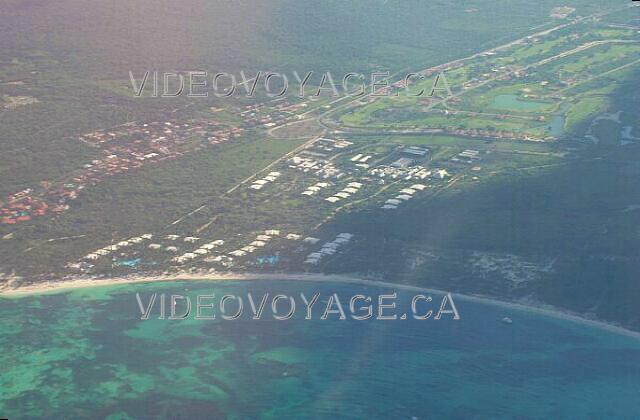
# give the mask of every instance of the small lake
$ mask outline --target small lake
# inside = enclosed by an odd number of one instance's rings
[[[504,94],[495,96],[490,106],[492,108],[498,109],[530,111],[541,110],[546,108],[550,105],[548,103],[532,101],[525,101],[520,99],[518,95],[510,94]]]
[[[570,108],[569,104],[565,103],[560,106],[558,111],[553,115],[548,124],[547,129],[549,130],[549,134],[557,138],[559,138],[563,135],[565,131],[566,115],[567,110]]]

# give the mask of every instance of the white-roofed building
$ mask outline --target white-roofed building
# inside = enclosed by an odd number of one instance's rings
[[[436,177],[437,177],[441,179],[445,179],[443,178],[447,177],[451,175],[444,169],[441,169],[436,172]]]
[[[323,245],[322,249],[336,249],[341,245],[338,243],[334,242],[330,242]]]
[[[416,192],[417,191],[409,188],[406,188],[400,191],[400,192],[404,194],[411,195],[415,194]]]

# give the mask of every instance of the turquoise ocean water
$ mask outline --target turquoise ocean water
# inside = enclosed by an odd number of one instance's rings
[[[255,281],[236,283],[202,282],[162,283],[93,288],[61,293],[0,300],[0,418],[239,418],[521,418],[640,418],[640,340],[581,323],[537,313],[458,299],[454,301],[462,319],[455,321],[446,315],[440,320],[339,320],[337,313],[320,320],[330,294],[337,293],[348,313],[348,299],[355,294],[377,296],[393,289],[335,284]],[[312,320],[304,320],[305,308],[299,306],[292,321],[273,320],[269,301],[262,320],[252,320],[248,315],[236,320],[158,320],[155,310],[150,320],[141,321],[135,293],[139,291],[145,304],[152,293],[180,294],[192,297],[205,294],[251,294],[259,301],[263,294],[320,295]],[[397,290],[397,314],[408,308],[413,292]],[[511,325],[501,321],[506,315],[514,321]]]

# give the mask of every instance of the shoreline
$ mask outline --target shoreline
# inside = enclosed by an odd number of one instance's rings
[[[196,282],[282,281],[291,282],[295,281],[311,283],[327,283],[348,284],[388,288],[433,294],[445,294],[450,293],[443,290],[363,278],[350,275],[311,273],[288,274],[242,273],[211,273],[203,274],[180,273],[166,276],[137,276],[103,279],[80,278],[29,285],[12,289],[0,289],[0,298],[23,298],[28,296],[55,293],[62,293],[79,289],[138,284],[181,282],[185,281]],[[524,303],[481,295],[458,293],[450,292],[458,299],[528,312],[532,312],[552,317],[579,323],[636,339],[640,339],[640,332],[623,327],[614,323],[596,319],[590,319],[580,314],[564,309],[538,302]]]

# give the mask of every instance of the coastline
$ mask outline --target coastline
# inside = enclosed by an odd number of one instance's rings
[[[161,282],[164,283],[186,281],[200,282],[205,281],[212,282],[257,281],[300,281],[312,283],[332,283],[379,287],[434,294],[448,294],[443,290],[363,278],[350,275],[335,275],[316,273],[285,274],[245,273],[180,273],[166,276],[134,276],[104,279],[80,278],[34,284],[11,289],[0,289],[0,298],[20,298],[36,295],[56,293],[62,293],[78,289]],[[607,321],[587,318],[578,313],[542,303],[533,302],[529,303],[522,303],[481,295],[457,293],[450,293],[461,301],[469,301],[544,315],[574,322],[605,330],[640,340],[640,331],[635,331]]]

